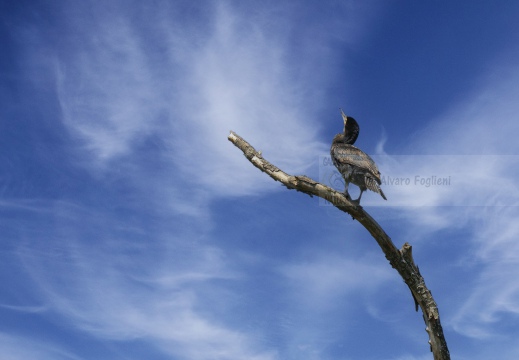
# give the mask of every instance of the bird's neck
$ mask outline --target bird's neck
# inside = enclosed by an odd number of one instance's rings
[[[352,145],[355,142],[356,138],[356,137],[350,134],[346,134],[343,133],[335,135],[333,142],[335,144],[340,143],[344,144],[348,144]]]

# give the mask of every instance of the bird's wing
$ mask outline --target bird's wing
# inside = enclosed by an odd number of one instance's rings
[[[355,166],[369,171],[375,178],[379,184],[381,183],[380,176],[380,172],[377,167],[374,161],[365,153],[363,151],[352,145],[346,144],[337,144],[333,150],[333,155],[334,159],[338,164],[343,165],[347,164]]]

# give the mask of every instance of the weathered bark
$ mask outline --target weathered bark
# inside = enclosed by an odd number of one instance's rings
[[[349,214],[366,228],[378,243],[392,267],[396,269],[410,289],[415,301],[422,310],[427,332],[429,336],[429,344],[435,360],[449,360],[450,356],[446,341],[444,337],[437,306],[420,273],[412,257],[412,247],[406,242],[400,251],[381,227],[361,206],[354,203],[342,193],[315,181],[305,176],[296,176],[290,175],[273,165],[262,157],[261,153],[256,151],[249,143],[232,131],[227,138],[243,152],[247,159],[256,167],[284,185],[289,189],[294,189],[312,196],[317,196],[327,200],[340,210]]]

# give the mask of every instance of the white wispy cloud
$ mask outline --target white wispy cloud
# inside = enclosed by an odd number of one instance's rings
[[[62,112],[64,124],[71,130],[73,137],[83,142],[86,151],[91,152],[93,161],[107,161],[116,157],[126,155],[131,152],[135,142],[142,141],[157,128],[158,117],[162,109],[159,94],[155,91],[148,61],[137,39],[137,35],[130,25],[129,20],[112,12],[105,14],[105,18],[89,24],[90,28],[72,29],[78,34],[79,43],[72,46],[66,57],[59,60],[56,67],[57,91]]]
[[[459,259],[463,266],[470,268],[474,279],[464,289],[466,300],[457,308],[446,312],[453,317],[444,322],[463,335],[484,339],[495,336],[507,336],[498,328],[504,314],[517,314],[519,310],[515,304],[519,295],[517,284],[519,258],[517,241],[519,229],[515,222],[519,214],[519,189],[517,185],[519,148],[516,139],[518,123],[516,119],[519,109],[516,83],[519,79],[519,72],[513,68],[496,66],[494,72],[480,82],[477,89],[462,102],[433,121],[429,127],[418,136],[410,147],[421,155],[407,156],[402,164],[395,160],[387,165],[397,167],[401,173],[412,178],[416,174],[451,174],[453,179],[460,182],[455,186],[439,186],[427,188],[398,186],[386,190],[389,198],[402,199],[419,208],[402,208],[402,213],[407,215],[415,234],[424,232],[430,234],[447,229],[465,229],[469,234],[469,246]]]
[[[185,239],[176,239],[172,236],[162,239],[156,234],[149,234],[143,239],[141,232],[125,231],[123,236],[117,230],[118,219],[109,215],[91,214],[88,210],[56,203],[61,209],[43,222],[52,221],[56,226],[45,231],[40,237],[41,245],[30,244],[34,234],[29,230],[17,251],[18,257],[35,284],[35,292],[44,304],[44,311],[47,316],[57,317],[60,322],[102,341],[112,340],[127,341],[138,339],[166,354],[191,359],[206,359],[216,357],[228,359],[251,358],[261,360],[276,359],[275,352],[261,346],[254,340],[254,336],[240,329],[233,328],[215,314],[209,316],[212,307],[227,300],[225,287],[212,285],[219,281],[232,281],[241,277],[240,273],[232,269],[232,264],[224,261],[222,250],[199,243],[195,248],[187,244]],[[94,238],[77,230],[83,226],[96,229]],[[131,255],[135,252],[139,254],[138,259]],[[111,220],[105,225],[103,218]],[[45,227],[42,223],[39,232]]]
[[[0,304],[0,307],[3,308],[14,311],[25,313],[41,313],[47,310],[47,308],[43,306],[30,306],[18,305],[4,304]]]
[[[282,266],[280,270],[283,276],[287,277],[287,282],[292,290],[295,298],[300,299],[294,302],[299,303],[303,306],[321,311],[334,306],[342,297],[354,294],[361,289],[364,291],[375,288],[382,283],[392,278],[391,273],[387,271],[386,264],[379,263],[375,265],[365,259],[354,260],[324,252],[314,256],[309,260],[300,263],[296,262]]]
[[[325,26],[308,21],[304,30],[313,29],[312,38],[297,44],[292,43],[291,34],[298,31],[297,16],[307,16],[302,9],[279,6],[256,9],[249,17],[248,8],[234,7],[227,3],[213,4],[210,18],[193,18],[191,22],[165,4],[160,4],[164,14],[158,11],[149,16],[154,23],[145,29],[133,27],[126,11],[95,9],[95,21],[72,22],[68,25],[80,41],[67,49],[69,55],[60,57],[57,67],[57,88],[65,125],[91,155],[90,161],[97,166],[103,167],[138,150],[140,145],[152,136],[158,137],[165,147],[158,156],[177,179],[210,190],[207,196],[255,193],[269,182],[243,161],[242,155],[225,139],[231,129],[245,137],[271,160],[291,172],[302,172],[315,164],[319,155],[327,152],[328,145],[319,141],[315,105],[324,98],[323,83],[331,77],[336,65],[332,57],[330,34],[340,33],[342,41],[359,38],[359,27],[353,32],[354,11],[366,12],[362,7],[353,8],[347,22],[335,14]],[[164,37],[163,44],[156,48],[145,42],[146,36]],[[315,37],[323,38],[317,45]],[[309,71],[317,65],[319,71]]]
[[[34,359],[37,360],[78,360],[81,359],[58,345],[52,344],[47,341],[43,342],[37,339],[5,333],[0,333],[0,346],[2,349],[2,355],[5,359],[14,360]]]

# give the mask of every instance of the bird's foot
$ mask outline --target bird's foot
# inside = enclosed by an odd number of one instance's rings
[[[358,199],[351,201],[357,204],[358,205],[360,205],[360,201],[363,193],[364,192],[362,189],[359,195]]]

